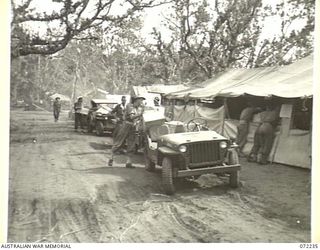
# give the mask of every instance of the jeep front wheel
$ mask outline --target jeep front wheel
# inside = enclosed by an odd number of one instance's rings
[[[234,165],[239,164],[239,157],[237,152],[236,149],[231,149],[231,150],[228,155],[228,164],[230,165]]]
[[[88,123],[88,132],[91,133],[93,131],[94,127],[94,118],[92,114],[90,114],[88,118],[87,125]]]
[[[104,131],[104,129],[103,122],[99,121],[97,121],[96,124],[96,135],[98,136],[102,136]]]
[[[155,169],[155,164],[148,156],[146,148],[144,154],[145,166],[145,170],[150,171],[148,172],[153,172]]]
[[[239,171],[234,171],[230,173],[230,186],[234,188],[237,188],[239,186],[240,178],[240,171],[238,170]],[[233,149],[229,152],[228,159],[228,164],[231,165],[235,165],[239,164],[239,157],[237,151],[234,149]]]
[[[240,171],[234,171],[230,173],[230,177],[228,178],[230,178],[229,183],[230,181],[230,186],[233,188],[237,188],[239,186],[240,180]]]
[[[172,160],[170,158],[166,157],[163,159],[162,166],[162,181],[164,189],[166,194],[171,195],[175,192],[175,190],[173,180],[173,179]]]

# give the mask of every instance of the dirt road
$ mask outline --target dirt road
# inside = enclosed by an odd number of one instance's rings
[[[281,165],[262,166],[242,161],[241,187],[237,189],[230,189],[227,179],[213,175],[202,176],[196,182],[188,181],[182,182],[174,196],[164,196],[161,184],[160,172],[150,173],[144,170],[142,155],[137,155],[135,161],[137,168],[128,170],[122,166],[125,159],[117,158],[113,167],[105,166],[110,152],[111,138],[73,132],[73,122],[68,120],[66,114],[62,114],[61,121],[55,124],[51,113],[32,111],[11,111],[9,206],[9,242],[310,242],[310,192],[309,187],[310,171]]]

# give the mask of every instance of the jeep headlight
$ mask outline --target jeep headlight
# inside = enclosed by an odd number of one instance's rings
[[[219,148],[223,148],[221,149],[227,148],[227,142],[223,141],[221,141],[219,145],[221,147]]]
[[[179,150],[180,152],[185,153],[187,151],[187,147],[188,146],[183,145],[179,146]]]

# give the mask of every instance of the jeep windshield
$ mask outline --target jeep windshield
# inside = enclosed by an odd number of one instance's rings
[[[104,104],[99,104],[99,108],[103,108],[103,109],[111,111],[116,104],[114,103],[102,103]]]
[[[112,110],[115,105],[116,104],[110,103],[106,104],[99,104],[98,109],[96,112],[102,114],[109,114]]]

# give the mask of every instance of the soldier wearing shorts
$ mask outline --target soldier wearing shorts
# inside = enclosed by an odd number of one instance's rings
[[[143,107],[143,103],[144,97],[133,97],[133,104],[128,104],[126,107],[123,124],[116,138],[114,138],[114,143],[112,149],[112,154],[107,165],[112,166],[113,162],[114,155],[120,151],[126,143],[127,145],[127,155],[126,168],[135,168],[132,164],[132,157],[135,152],[136,138],[136,129],[142,122],[142,116],[144,111]]]

